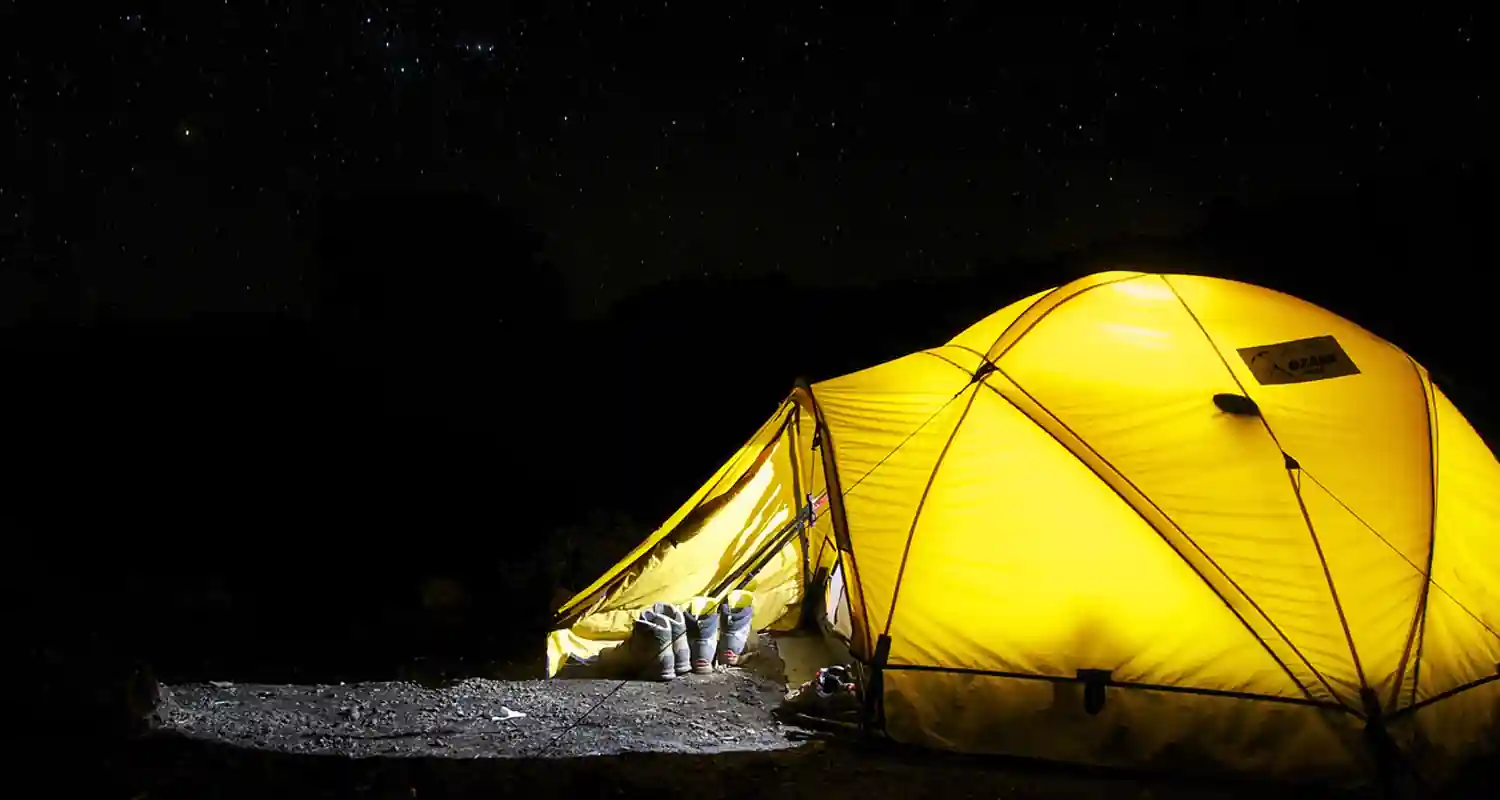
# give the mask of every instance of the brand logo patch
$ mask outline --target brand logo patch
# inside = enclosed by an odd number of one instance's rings
[[[1316,381],[1360,374],[1359,369],[1333,336],[1329,335],[1253,347],[1239,348],[1238,352],[1257,381],[1263,385],[1278,385]]]

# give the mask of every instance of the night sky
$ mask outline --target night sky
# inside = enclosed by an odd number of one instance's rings
[[[75,47],[21,49],[5,77],[20,169],[6,181],[6,312],[26,317],[39,306],[101,305],[148,317],[213,310],[312,312],[306,267],[320,194],[353,183],[471,189],[521,209],[546,238],[546,256],[566,278],[571,309],[587,315],[667,278],[729,279],[781,275],[816,286],[969,274],[998,259],[1046,255],[1124,234],[1172,236],[1197,223],[1204,205],[1225,198],[1254,207],[1321,195],[1345,197],[1420,169],[1470,175],[1492,139],[1495,97],[1486,94],[1484,31],[1469,14],[1425,7],[1389,17],[1316,10],[1319,4],[1277,3],[1233,13],[1162,3],[1159,14],[1000,16],[979,3],[904,4],[904,13],[849,13],[863,5],[555,3],[546,14],[512,16],[402,4],[235,3],[195,3],[196,9],[74,18]],[[24,31],[31,3],[9,4],[7,27]]]
[[[1495,434],[1492,282],[1496,121],[1493,30],[1484,19],[1442,4],[1354,11],[1321,3],[1086,5],[1077,11],[1002,15],[992,2],[857,4],[699,2],[530,4],[537,14],[492,4],[204,2],[110,7],[6,0],[0,7],[11,158],[0,172],[0,315],[8,457],[24,466],[25,527],[63,563],[80,536],[123,530],[156,530],[156,538],[108,537],[118,568],[94,587],[150,586],[154,601],[225,631],[223,597],[295,584],[303,594],[276,593],[257,635],[289,637],[287,620],[312,603],[370,621],[367,641],[394,642],[397,623],[358,604],[378,595],[404,610],[412,579],[464,571],[502,609],[520,597],[541,615],[557,583],[577,587],[657,524],[761,423],[799,375],[818,380],[934,345],[1012,300],[1099,268],[1185,269],[1253,280],[1324,304],[1408,348],[1491,439]],[[517,549],[550,565],[497,581]],[[302,554],[297,563],[245,551],[272,541]],[[301,646],[350,650],[314,625]],[[370,543],[455,540],[464,550]]]

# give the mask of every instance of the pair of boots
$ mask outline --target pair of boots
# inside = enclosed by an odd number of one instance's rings
[[[722,602],[706,597],[694,597],[685,611],[669,603],[657,603],[637,616],[630,641],[640,656],[640,663],[650,679],[666,681],[687,673],[710,674],[716,659],[726,665],[738,665],[746,655],[753,619],[753,594],[747,591],[737,590],[729,594]]]

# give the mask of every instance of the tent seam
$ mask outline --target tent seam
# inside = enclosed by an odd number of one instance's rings
[[[1080,296],[1095,289],[1148,277],[1151,273],[1137,272],[1128,276],[1091,285],[1063,298],[1044,310],[1010,341],[1004,350],[991,358],[987,355],[988,351],[994,349],[1021,320],[1024,316],[1041,303],[1055,294],[1067,285],[1057,287],[1036,301],[1018,316],[996,339],[986,351],[985,359],[995,364],[1017,345],[1049,315],[1062,306]]]
[[[887,453],[862,475],[847,489],[841,492],[841,496],[847,497],[851,493],[870,476],[883,465],[950,405],[956,398],[962,394],[962,390],[947,400],[925,420],[915,428],[899,443]],[[969,372],[951,361],[943,360],[962,370],[967,374]]]
[[[1322,547],[1299,487],[1291,469],[1286,468],[1287,478],[1319,559],[1336,613],[1340,622],[1362,690],[1368,693],[1369,685],[1357,649]],[[1249,398],[1250,394],[1233,370],[1202,322],[1167,277],[1158,276],[1177,300],[1203,336],[1206,344],[1214,354],[1244,397]],[[1286,452],[1264,415],[1257,415],[1259,420],[1279,452],[1286,456]]]
[[[1352,517],[1410,566],[1423,578],[1428,588],[1435,588],[1451,600],[1466,614],[1492,635],[1500,640],[1500,633],[1491,628],[1484,620],[1432,577],[1430,573],[1415,564],[1364,519],[1334,494],[1311,473],[1304,469],[1300,473],[1320,488]]]
[[[892,627],[898,599],[916,530],[927,499],[943,462],[971,409],[978,394],[977,389],[971,393],[970,398],[938,456],[914,511],[912,520],[899,565],[883,635],[889,637]]]
[[[987,360],[985,354],[964,345],[956,344],[949,342],[922,352],[932,353],[930,351],[945,348],[950,348],[959,349],[972,354],[982,359]]]
[[[1085,461],[1054,432],[985,379],[979,384],[995,393],[1077,459],[1120,498],[1122,502],[1162,539],[1164,544],[1181,558],[1186,565],[1220,600],[1240,622],[1250,637],[1257,641],[1293,684],[1312,700],[1311,692],[1222,592],[1218,590],[1140,509],[1135,506],[1114,483]],[[1179,525],[1105,458],[1027,392],[1014,378],[997,366],[995,371],[1046,413],[1115,475],[1151,506],[1208,562],[1271,628],[1335,699],[1337,695],[1324,678],[1257,603]],[[939,358],[966,373],[964,368],[951,361]]]
[[[994,392],[1081,462],[1151,529],[1156,532],[1166,546],[1180,557],[1188,568],[1210,589],[1241,623],[1250,637],[1261,645],[1276,664],[1281,667],[1290,681],[1312,700],[1311,691],[1292,672],[1287,664],[1224,595],[1171,542],[1161,530],[1105,476],[1081,458],[1049,428],[1033,417],[997,388],[984,381],[982,385]],[[1314,669],[1301,652],[1259,606],[1193,538],[1131,481],[1104,457],[1060,420],[1053,416],[1053,420],[1093,454],[1111,472],[1127,485],[1147,503],[1208,562],[1271,628],[1333,696],[1338,697],[1320,673]],[[1003,370],[996,371],[1050,416],[1050,412]]]
[[[948,364],[957,368],[966,373],[970,373],[970,371],[951,359],[930,350],[922,351],[922,355],[927,355],[938,359]],[[974,353],[983,359],[982,355],[966,348],[961,348],[968,352]]]
[[[1328,565],[1327,559],[1296,480],[1288,469],[1288,479],[1297,500],[1299,511],[1305,522],[1321,565],[1334,607],[1344,633],[1348,645],[1355,670],[1359,678],[1362,691],[1369,691],[1370,687],[1353,639],[1351,630]]]
[[[1439,487],[1439,457],[1441,436],[1435,407],[1436,403],[1435,388],[1429,378],[1424,380],[1415,360],[1408,355],[1407,360],[1411,363],[1423,390],[1424,406],[1428,414],[1429,456],[1431,502],[1431,515],[1429,533],[1427,569],[1418,611],[1420,626],[1415,629],[1416,639],[1412,679],[1410,709],[1418,705],[1417,696],[1422,660],[1425,649],[1425,630],[1432,583],[1432,568],[1435,561],[1436,539],[1437,502]]]
[[[1428,439],[1429,485],[1429,529],[1427,567],[1423,572],[1424,581],[1413,614],[1413,618],[1398,666],[1395,685],[1392,690],[1390,704],[1394,710],[1399,705],[1408,665],[1413,656],[1413,649],[1417,642],[1419,631],[1423,629],[1422,621],[1425,617],[1430,590],[1434,582],[1431,574],[1435,545],[1435,533],[1437,513],[1437,484],[1436,439],[1433,429],[1435,419],[1425,379],[1418,364],[1408,355],[1399,350],[1411,366],[1424,400],[1425,431]],[[1418,655],[1417,664],[1413,664],[1413,705],[1415,701],[1417,670],[1420,660]]]
[[[1423,709],[1465,693],[1472,690],[1500,680],[1500,673],[1483,677],[1438,694],[1393,712],[1387,719],[1392,720],[1405,716],[1409,716]]]
[[[804,491],[801,472],[802,464],[800,460],[801,443],[800,418],[801,411],[800,406],[793,404],[791,416],[792,423],[788,429],[788,435],[791,445],[788,453],[792,474],[792,492],[799,515],[805,501],[810,512],[814,506],[811,493]],[[806,532],[811,527],[810,523],[798,533],[802,540],[802,577],[804,589],[811,579]]]
[[[832,434],[810,383],[800,379],[795,389],[805,392],[814,417],[815,428],[820,435],[825,475],[825,491],[829,499],[829,513],[841,564],[844,568],[846,582],[852,577],[855,582],[860,607],[858,612],[862,618],[858,627],[864,635],[865,658],[873,654],[874,643],[871,638],[868,623],[868,607],[861,575],[848,528],[846,511],[843,501],[844,491],[842,487]],[[846,554],[848,559],[847,565],[843,564]],[[855,615],[851,605],[851,618]]]
[[[1003,340],[1028,313],[1061,290],[1066,284],[1055,286],[1045,294],[1035,300],[1004,328],[984,353],[979,354],[983,358],[987,358],[986,354]],[[1044,317],[1046,312],[1042,312]]]

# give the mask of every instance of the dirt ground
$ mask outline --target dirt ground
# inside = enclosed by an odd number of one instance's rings
[[[368,757],[422,756],[454,759],[597,756],[636,752],[709,754],[736,751],[766,751],[790,747],[786,728],[771,718],[770,710],[782,697],[780,686],[746,671],[722,672],[658,683],[593,680],[541,681],[498,681],[473,678],[443,689],[430,689],[406,682],[327,686],[198,685],[167,688],[165,728],[191,738],[292,754]]]
[[[786,692],[774,661],[766,660],[748,670],[729,670],[662,683],[602,680],[495,680],[472,678],[440,688],[402,682],[327,685],[197,684],[162,687],[161,729],[112,758],[104,771],[113,781],[108,794],[132,799],[187,798],[506,796],[521,792],[550,798],[647,796],[655,798],[864,798],[1154,798],[1328,797],[1328,793],[1262,784],[1194,781],[1003,759],[953,756],[852,740],[781,723],[772,713]]]
[[[138,744],[125,761],[129,796],[139,800],[158,797],[354,796],[358,797],[503,796],[513,792],[547,792],[550,797],[837,798],[1188,798],[1264,797],[1272,793],[1266,786],[1171,782],[1139,776],[953,757],[861,745],[779,723],[770,712],[784,694],[780,682],[739,670],[658,683],[581,680],[533,681],[468,680],[439,690],[406,683],[311,686],[197,684],[164,688],[163,731]]]

